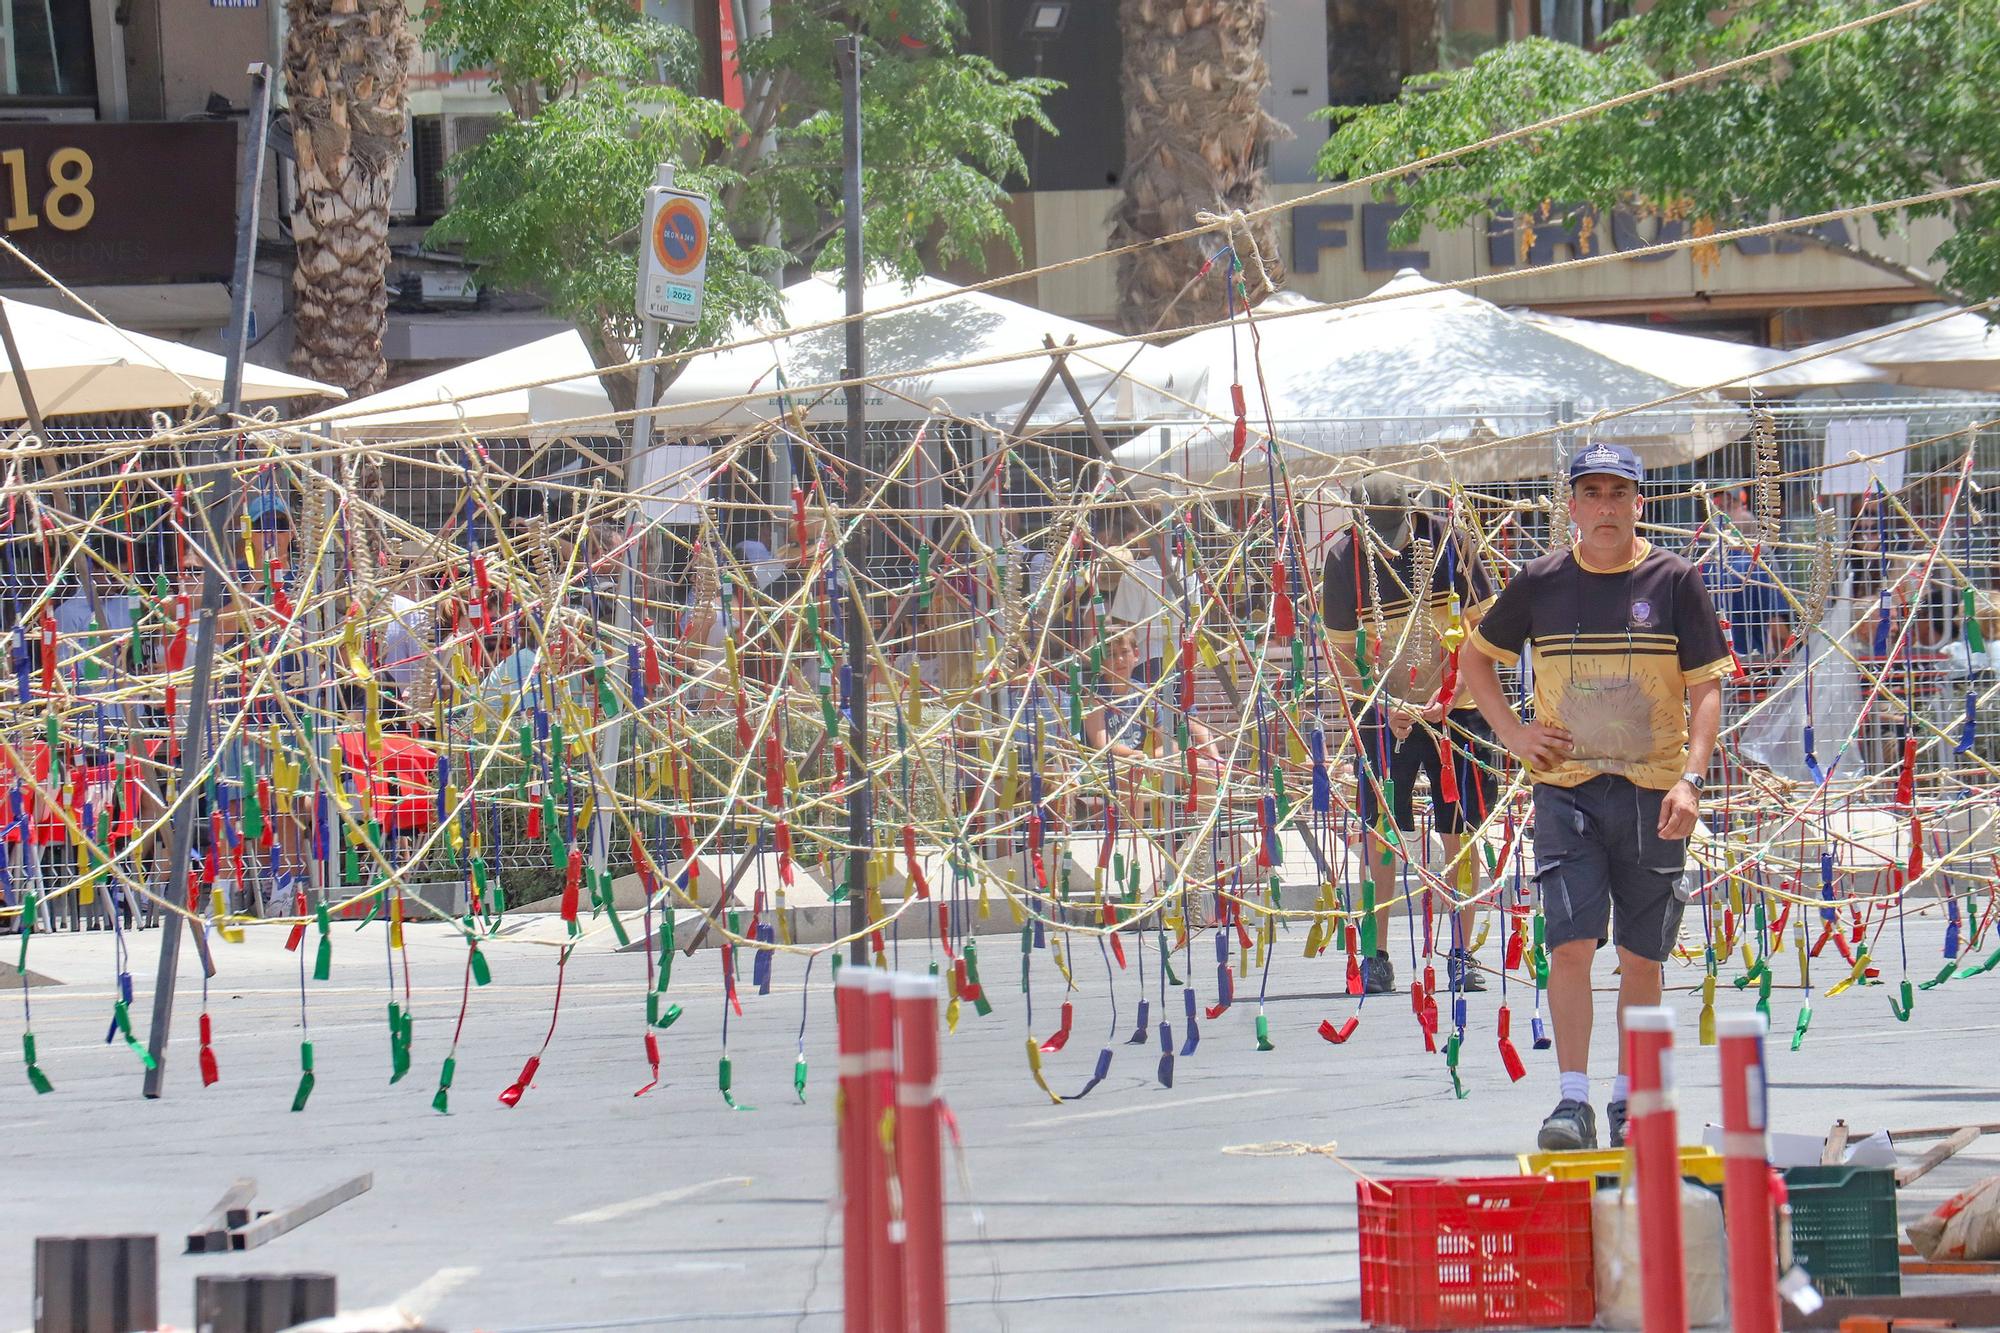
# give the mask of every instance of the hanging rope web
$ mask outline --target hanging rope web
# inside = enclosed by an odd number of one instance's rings
[[[1496,750],[1462,750],[1494,796],[1452,859],[1389,823],[1381,765],[1354,765],[1363,720],[1419,661],[1441,660],[1448,702],[1471,609],[1456,592],[1392,626],[1380,609],[1412,600],[1391,563],[1367,559],[1361,624],[1335,648],[1321,616],[1323,530],[1357,469],[1303,483],[1237,419],[1215,424],[1237,457],[1225,474],[1162,498],[1107,461],[1096,432],[1012,436],[935,411],[891,432],[859,470],[791,418],[737,434],[645,494],[511,469],[470,433],[416,447],[337,443],[272,420],[230,433],[199,420],[62,450],[26,436],[11,448],[1,552],[13,687],[0,714],[6,798],[0,884],[25,965],[34,929],[91,914],[120,933],[115,1029],[136,1053],[123,931],[175,916],[207,945],[277,928],[301,957],[301,1006],[330,974],[334,919],[378,921],[403,972],[389,999],[393,1078],[413,1068],[406,921],[449,921],[466,942],[463,1015],[491,976],[480,944],[531,900],[553,898],[571,951],[645,941],[644,1047],[657,1079],[659,1032],[675,1022],[671,963],[697,932],[720,941],[731,1011],[821,953],[923,951],[948,977],[948,1021],[1023,1022],[1028,1073],[1056,1101],[1043,1062],[1066,1047],[1078,998],[1128,999],[1163,1084],[1254,987],[1253,1040],[1273,1049],[1263,990],[1275,949],[1326,959],[1356,996],[1384,906],[1409,919],[1418,1034],[1457,1077],[1463,1041],[1492,1004],[1503,1067],[1520,1078],[1510,1010],[1526,1001],[1537,1046],[1546,974],[1522,771]],[[1794,1046],[1805,1038],[1814,1000],[1880,981],[1903,1019],[1917,992],[1995,967],[1990,629],[1992,552],[1975,487],[1979,429],[1902,442],[1907,482],[1818,501],[1820,468],[1786,469],[1773,415],[1754,411],[1746,488],[1654,488],[1645,536],[1700,563],[1718,594],[1735,654],[1718,784],[1695,839],[1679,950],[1710,1037],[1716,984],[1795,993]],[[1493,586],[1567,536],[1548,482],[1457,486],[1445,468],[1407,477],[1431,517],[1408,567],[1456,579],[1473,564]],[[723,493],[777,444],[799,463],[790,507],[665,507],[660,487]],[[995,1007],[974,937],[1018,930],[1025,990],[1060,991],[1058,1018]],[[200,634],[198,583],[210,566],[224,586],[193,779],[180,779]],[[398,515],[385,476],[450,497],[428,531]],[[850,877],[849,805],[865,784],[874,805],[864,878]],[[1463,948],[1498,993],[1470,996],[1456,968],[1441,987],[1433,955]],[[836,904],[860,930],[806,943],[797,913]],[[1357,816],[1359,770],[1382,814],[1372,847]],[[186,880],[167,877],[175,821],[190,825]],[[852,703],[866,691],[866,767],[854,756]],[[538,1051],[501,1097],[512,1105],[536,1076]],[[453,1041],[433,1103],[446,1109],[458,1050]],[[315,1074],[307,1041],[295,1109],[306,1106]],[[728,538],[745,523],[773,538],[761,551]],[[221,1077],[203,1013],[201,1072]],[[1078,1097],[1108,1073],[1107,1041]],[[1319,1035],[1349,1041],[1359,1011]],[[48,1089],[29,1031],[28,1078]],[[1452,908],[1481,907],[1470,939]]]
[[[1021,1023],[1028,1074],[1047,1095],[1081,1000],[1110,1010],[1109,1033],[1075,1098],[1107,1077],[1117,1043],[1140,1045],[1167,1086],[1203,1035],[1276,1049],[1265,993],[1278,948],[1322,960],[1357,998],[1387,910],[1407,920],[1416,1029],[1462,1097],[1466,1040],[1491,1014],[1501,1068],[1522,1078],[1511,1014],[1525,1006],[1537,1048],[1547,973],[1524,771],[1500,750],[1454,744],[1450,722],[1416,719],[1448,757],[1438,781],[1482,794],[1451,855],[1424,824],[1399,832],[1384,764],[1356,764],[1366,721],[1434,668],[1448,718],[1476,597],[1566,541],[1564,461],[1597,430],[1701,390],[1529,431],[1381,439],[1366,458],[1287,437],[1271,419],[1258,351],[1282,319],[1248,313],[1243,270],[1263,277],[1244,216],[1204,218],[1230,274],[1228,308],[1196,314],[1232,331],[1233,411],[1199,424],[1227,464],[1204,475],[1134,474],[1062,369],[1085,346],[1031,348],[923,373],[1041,357],[1078,409],[1060,427],[998,426],[904,394],[907,371],[865,385],[910,410],[859,459],[809,426],[806,407],[843,384],[794,385],[790,410],[701,447],[642,484],[583,439],[524,449],[465,428],[393,443],[328,435],[328,421],[219,420],[207,409],[126,432],[10,437],[0,500],[0,627],[13,680],[0,705],[0,923],[19,935],[26,1076],[38,1092],[55,1086],[36,1054],[26,973],[36,932],[93,919],[116,933],[113,1034],[150,1068],[157,1054],[134,1033],[126,932],[156,922],[226,969],[230,942],[275,929],[299,958],[301,1016],[332,969],[336,919],[385,932],[392,1082],[416,1068],[407,923],[436,921],[464,938],[463,978],[432,1104],[448,1110],[466,1015],[493,977],[481,945],[525,911],[556,907],[551,1025],[518,1071],[499,1099],[518,1104],[549,1051],[574,950],[643,947],[647,966],[630,1008],[656,1086],[677,958],[718,942],[726,991],[718,1092],[734,1108],[726,1019],[796,979],[806,995],[794,1087],[802,1100],[813,962],[914,952],[947,978],[947,1023]],[[1880,988],[1903,1021],[1926,990],[2000,967],[1994,658],[1996,546],[1980,497],[1999,414],[1894,436],[1869,427],[1815,454],[1807,416],[1753,405],[1732,467],[1651,484],[1641,535],[1701,567],[1732,649],[1718,769],[1694,837],[1674,973],[1700,993],[1707,1041],[1719,982],[1742,990],[1805,1041],[1815,997]],[[1324,560],[1364,475],[1402,482],[1427,516],[1401,565],[1360,522],[1345,571]],[[1578,268],[1963,196],[1985,182],[1821,215],[1704,234],[1538,270]],[[1019,935],[1021,1005],[1002,1003],[979,952]],[[1330,634],[1325,594],[1348,577],[1355,626]],[[223,1078],[203,991],[199,1061],[205,1084]],[[1525,448],[1550,462],[1495,482],[1491,459]],[[1354,1039],[1366,1004],[1317,1027],[1336,1046]],[[308,1028],[293,1110],[307,1108],[317,1074]],[[796,484],[773,502],[769,467],[783,457]]]

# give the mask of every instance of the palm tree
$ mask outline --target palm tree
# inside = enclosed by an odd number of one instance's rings
[[[1146,241],[1191,228],[1200,211],[1252,210],[1268,203],[1265,170],[1271,143],[1286,130],[1262,108],[1269,74],[1262,52],[1268,0],[1120,0],[1122,47],[1121,85],[1126,116],[1123,197],[1111,215],[1113,246]],[[1137,252],[1119,259],[1119,322],[1129,332],[1147,332],[1171,314],[1174,323],[1217,317],[1222,306],[1222,265],[1218,265],[1175,306],[1175,299],[1222,242],[1219,234]],[[1275,229],[1268,219],[1253,225],[1254,238],[1272,283],[1282,276]],[[1243,254],[1253,300],[1261,297],[1256,263]]]
[[[408,68],[418,48],[409,29],[406,0],[288,0],[289,27],[284,60],[298,164],[298,195],[292,210],[297,250],[294,274],[296,345],[292,361],[299,372],[359,394],[378,389],[386,372],[381,341],[386,317],[389,207],[404,138]]]

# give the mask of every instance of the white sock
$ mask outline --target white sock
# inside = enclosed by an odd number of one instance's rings
[[[1615,1077],[1612,1083],[1609,1100],[1613,1102],[1624,1101],[1628,1099],[1629,1091],[1629,1076],[1621,1073]]]
[[[1589,1076],[1587,1072],[1575,1071],[1561,1071],[1560,1076],[1560,1099],[1589,1102]]]

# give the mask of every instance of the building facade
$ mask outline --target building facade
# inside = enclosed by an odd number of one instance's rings
[[[1312,167],[1328,129],[1321,108],[1390,99],[1409,77],[1464,64],[1495,45],[1532,34],[1590,43],[1626,10],[1622,0],[1271,0],[1267,45],[1270,111],[1292,131],[1269,164],[1275,200],[1306,200],[1279,219],[1280,259],[1295,290],[1328,301],[1363,295],[1406,266],[1441,280],[1492,279],[1480,293],[1497,301],[1596,316],[1664,320],[1762,343],[1788,345],[1882,321],[1924,293],[1885,271],[1792,238],[1549,272],[1561,260],[1626,250],[1658,235],[1657,223],[1616,216],[1583,228],[1537,227],[1533,249],[1522,252],[1505,217],[1395,246],[1388,238],[1396,207],[1351,190],[1326,194]],[[283,0],[0,0],[0,235],[118,323],[214,347],[227,314],[238,144],[253,61],[281,68]],[[1124,164],[1116,0],[964,0],[969,44],[1014,75],[1042,74],[1064,83],[1048,104],[1059,135],[1028,131],[1022,145],[1032,172],[1010,209],[1030,268],[1102,252]],[[412,76],[410,147],[396,194],[387,351],[396,380],[542,337],[562,327],[527,297],[477,288],[464,264],[420,248],[425,229],[450,205],[445,163],[489,131],[502,107],[482,75],[425,52]],[[290,176],[280,126],[268,175],[256,308],[258,359],[278,365],[288,352]],[[1026,281],[1005,294],[1060,314],[1109,326],[1115,309],[1115,264],[1105,261]],[[642,0],[653,17],[695,32],[716,85],[724,29],[747,32],[745,0]],[[1932,221],[1903,234],[1862,222],[1851,233],[1884,258],[1922,268],[1945,231]],[[45,281],[12,254],[0,254],[0,287],[28,300],[54,301]],[[995,246],[1000,272],[1015,262]]]
[[[1491,279],[1477,290],[1490,300],[1571,314],[1660,321],[1763,344],[1792,345],[1882,322],[1928,295],[1906,279],[1798,238],[1758,239],[1708,254],[1690,251],[1612,262],[1560,273],[1545,271],[1569,259],[1617,254],[1661,237],[1659,222],[1620,216],[1566,228],[1537,225],[1532,249],[1522,251],[1509,218],[1496,217],[1397,247],[1388,237],[1398,209],[1359,190],[1329,191],[1312,169],[1330,128],[1316,113],[1328,106],[1392,101],[1408,78],[1463,66],[1491,48],[1529,35],[1590,44],[1633,8],[1621,0],[1270,0],[1265,54],[1271,77],[1266,107],[1293,135],[1273,149],[1269,169],[1274,202],[1307,200],[1278,219],[1280,256],[1292,289],[1316,299],[1339,300],[1367,294],[1407,266],[1440,281]],[[1032,133],[1024,144],[1033,179],[1017,198],[1014,213],[1029,269],[1105,250],[1123,162],[1123,113],[1117,78],[1121,55],[1116,4],[1078,0],[966,0],[973,44],[1015,76],[1041,72],[1070,85],[1048,107],[1059,134]],[[1027,281],[1005,294],[1070,317],[1111,325],[1116,307],[1115,264],[1106,261]],[[1892,263],[1923,269],[1949,227],[1938,221],[1917,222],[1906,232],[1864,221],[1831,229]]]
[[[0,0],[0,186],[7,193],[0,233],[14,249],[0,255],[0,284],[10,296],[51,304],[64,303],[31,264],[55,277],[108,317],[128,327],[213,344],[229,308],[239,136],[252,62],[273,60],[276,11],[268,0]],[[282,312],[283,292],[270,282],[257,304],[265,332]]]

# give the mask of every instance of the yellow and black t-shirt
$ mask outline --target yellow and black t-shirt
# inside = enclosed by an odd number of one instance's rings
[[[1686,687],[1727,675],[1733,664],[1715,609],[1695,565],[1640,540],[1635,560],[1616,569],[1596,570],[1568,551],[1536,559],[1513,576],[1469,639],[1469,645],[1506,665],[1517,662],[1525,645],[1532,645],[1533,691],[1536,719],[1563,727],[1573,739],[1571,757],[1553,770],[1530,772],[1534,781],[1570,788],[1601,774],[1621,775],[1639,786],[1664,791],[1683,774],[1687,741]]]
[[[1412,519],[1412,537],[1390,562],[1374,554],[1386,634],[1378,657],[1371,648],[1371,668],[1381,663],[1375,677],[1393,697],[1406,703],[1427,704],[1440,686],[1446,654],[1442,637],[1451,624],[1451,601],[1455,590],[1465,625],[1472,625],[1492,600],[1491,583],[1477,557],[1456,536],[1447,544],[1439,544],[1445,526],[1428,513],[1418,512]],[[1351,525],[1331,541],[1323,571],[1322,616],[1330,647],[1349,661],[1354,659],[1359,625],[1365,610],[1372,606],[1367,568],[1357,550],[1359,535]],[[1409,631],[1415,591],[1420,584],[1428,584],[1424,602],[1433,630],[1420,638]],[[1425,536],[1432,540],[1435,562],[1427,581],[1414,570],[1416,536]],[[1455,709],[1473,708],[1469,694],[1461,689],[1453,700]]]

